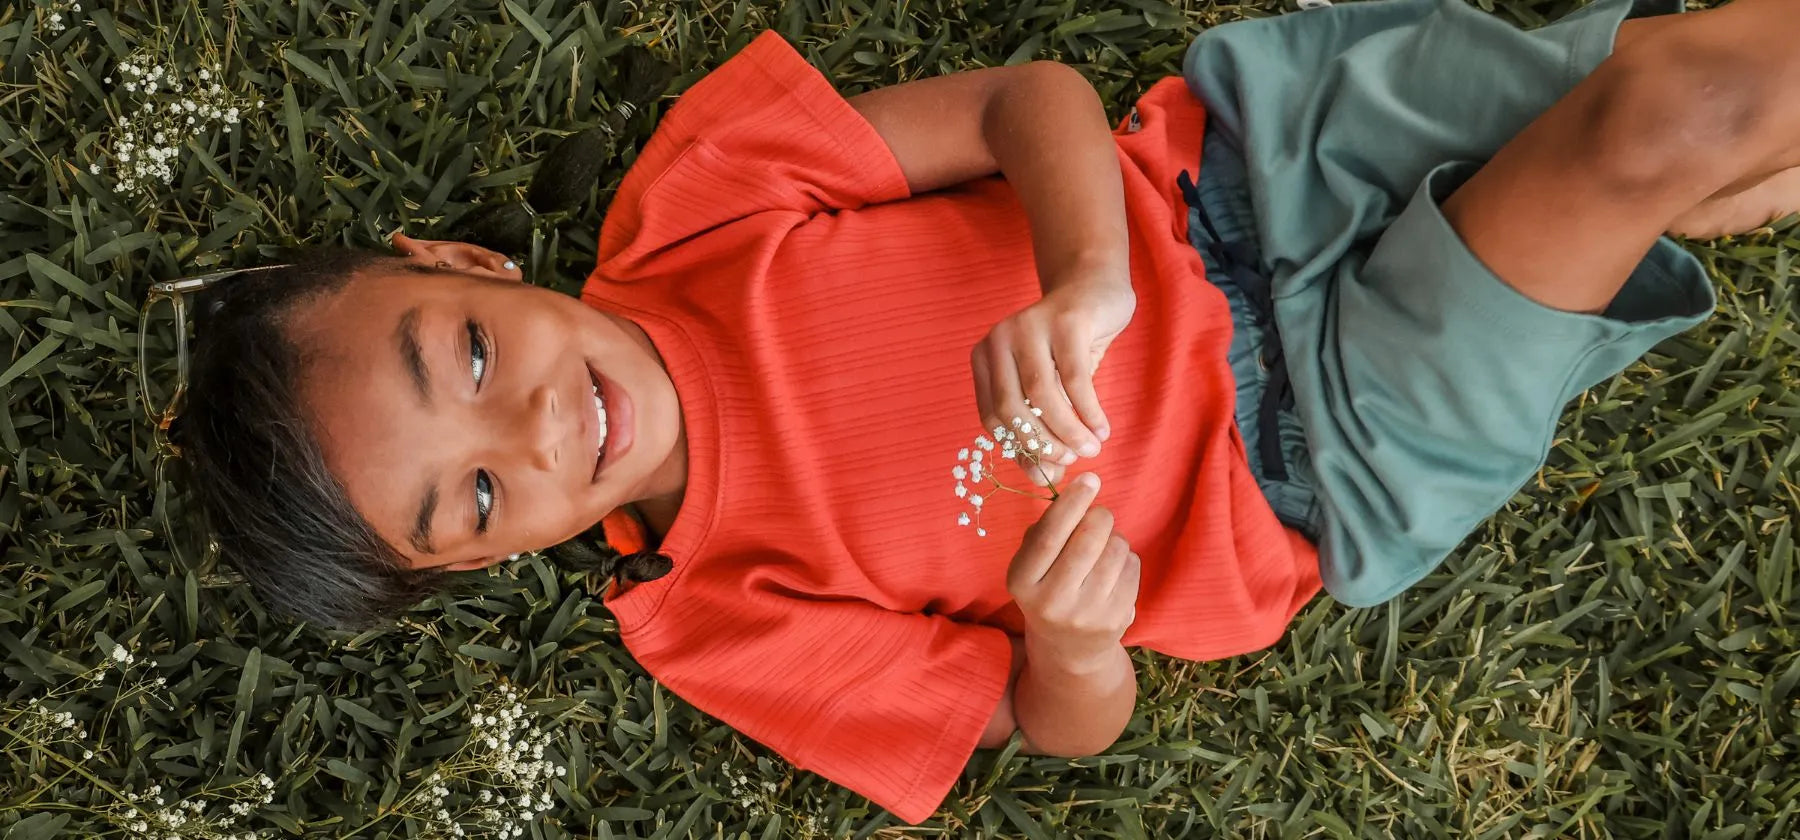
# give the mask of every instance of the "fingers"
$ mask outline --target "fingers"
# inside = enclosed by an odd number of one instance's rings
[[[1102,507],[1092,507],[1083,516],[1064,546],[1056,561],[1041,580],[1042,586],[1053,592],[1079,594],[1085,581],[1100,561],[1113,535],[1114,518],[1111,512]]]
[[[1061,481],[1066,472],[1066,468],[1062,465],[1046,460],[1041,460],[1035,464],[1031,464],[1025,467],[1027,473],[1033,482],[1039,486],[1048,487]]]
[[[976,346],[971,355],[971,365],[975,387],[978,413],[983,429],[990,429],[992,425],[989,419],[994,414],[992,402],[990,397],[992,378],[987,348],[988,342],[984,340]]]
[[[1011,417],[1028,414],[1023,404],[1024,395],[1019,387],[1019,375],[1010,344],[1001,334],[1003,328],[997,327],[991,336],[976,347],[971,364],[985,367],[986,387],[978,381],[978,400],[984,429],[991,430],[997,426],[1008,426]]]
[[[1063,377],[1047,343],[1033,342],[1019,348],[1016,364],[1025,394],[1042,413],[1038,416],[1044,431],[1056,449],[1050,460],[1065,464],[1073,461],[1076,450],[1098,454],[1098,444],[1071,406],[1064,391]]]
[[[1138,585],[1143,577],[1143,558],[1139,558],[1137,551],[1126,549],[1125,560],[1120,566],[1120,576],[1112,582],[1112,594],[1107,596],[1112,598],[1112,603],[1135,608],[1138,604]]]
[[[1098,477],[1090,473],[1079,476],[1059,498],[1051,503],[1038,521],[1027,530],[1020,549],[1009,571],[1009,588],[1016,598],[1023,589],[1036,587],[1057,561],[1070,539],[1089,511],[1100,485]]]
[[[1124,623],[1128,626],[1135,621],[1136,611],[1135,607],[1139,597],[1142,567],[1140,557],[1133,552],[1128,553],[1115,582],[1113,591],[1107,596],[1109,605],[1127,616]]]
[[[1115,532],[1110,535],[1088,575],[1081,583],[1082,589],[1102,598],[1110,598],[1131,554],[1129,543],[1121,536]]]
[[[1099,454],[1100,446],[1109,436],[1110,430],[1093,384],[1094,361],[1087,341],[1072,330],[1055,332],[1056,346],[1053,351],[1062,375],[1060,384],[1078,419],[1085,438],[1076,438],[1065,434],[1064,439],[1074,443],[1082,457],[1094,457]]]

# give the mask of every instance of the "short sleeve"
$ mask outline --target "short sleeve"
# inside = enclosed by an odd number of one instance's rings
[[[794,763],[865,796],[910,823],[919,823],[935,812],[970,759],[1011,678],[1012,648],[1007,635],[999,628],[957,622],[942,616],[895,612],[863,600],[817,600],[767,588],[701,593],[689,584],[670,595],[648,626],[624,630],[625,643],[649,673],[679,696]]]
[[[881,135],[840,94],[777,33],[766,32],[684,93],[663,121],[621,183],[601,233],[600,265],[607,274],[624,279],[658,252],[735,221],[770,212],[807,216],[907,198],[910,194],[904,173]]]

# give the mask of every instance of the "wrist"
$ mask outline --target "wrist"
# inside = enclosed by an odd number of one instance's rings
[[[1122,644],[1115,640],[1090,640],[1056,639],[1027,632],[1024,638],[1027,663],[1041,676],[1053,676],[1076,679],[1089,679],[1118,670],[1120,664],[1129,661]]]
[[[1118,287],[1127,290],[1131,289],[1128,254],[1124,247],[1095,246],[1077,249],[1072,253],[1059,255],[1043,262],[1049,263],[1039,274],[1046,295],[1064,287],[1087,286]]]

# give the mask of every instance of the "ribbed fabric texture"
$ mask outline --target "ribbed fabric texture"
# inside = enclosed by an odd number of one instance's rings
[[[1005,690],[1019,615],[1005,590],[1005,571],[1024,529],[1044,511],[1045,502],[992,493],[983,517],[987,538],[955,523],[966,504],[953,495],[956,452],[980,433],[968,353],[995,323],[1040,296],[1025,217],[1009,186],[994,178],[915,198],[882,138],[780,36],[765,34],[686,93],[646,145],[611,206],[585,301],[638,322],[663,356],[683,407],[691,465],[683,507],[661,546],[675,570],[608,599],[628,647],[646,669],[674,692],[796,763],[861,793],[911,823],[930,816],[958,777]],[[1138,316],[1108,353],[1096,383],[1115,432],[1101,457],[1083,464],[1103,477],[1101,498],[1145,562],[1137,623],[1125,641],[1189,659],[1222,658],[1268,646],[1319,586],[1314,549],[1276,520],[1249,472],[1233,420],[1233,387],[1226,361],[1230,313],[1187,240],[1175,173],[1198,163],[1204,116],[1178,79],[1157,85],[1139,105],[1140,130],[1118,134],[1130,219]],[[1008,484],[1027,486],[1022,472],[1005,467]]]

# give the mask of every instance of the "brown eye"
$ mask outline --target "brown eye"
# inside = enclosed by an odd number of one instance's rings
[[[477,517],[477,533],[485,533],[488,528],[489,517],[493,506],[493,493],[491,480],[486,470],[478,470],[475,479],[475,498]]]
[[[479,388],[483,381],[487,364],[487,358],[488,352],[486,340],[473,320],[469,320],[467,324],[470,344],[470,356],[472,376],[475,384]]]

